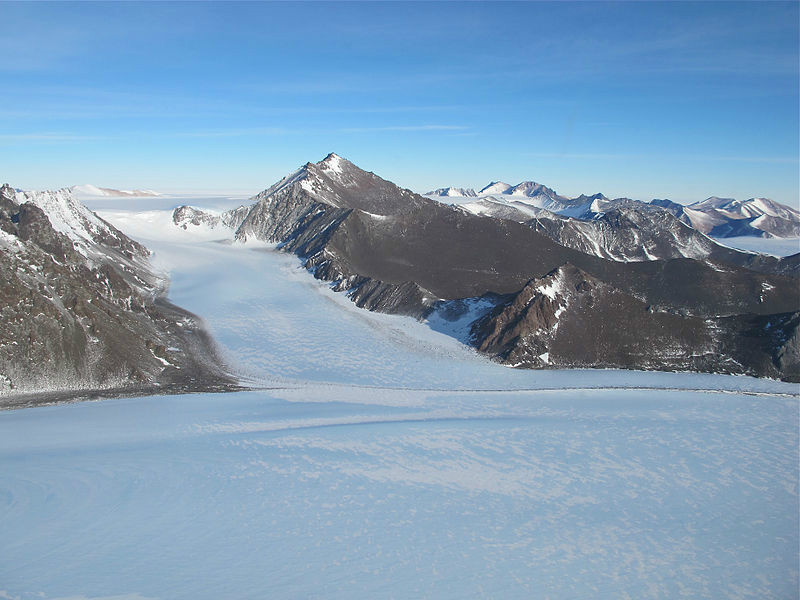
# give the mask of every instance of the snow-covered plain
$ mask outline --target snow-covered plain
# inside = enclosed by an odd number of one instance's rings
[[[363,312],[300,269],[297,259],[267,248],[230,246],[220,231],[185,232],[169,225],[169,199],[148,199],[137,214],[117,204],[96,205],[102,216],[155,250],[154,263],[172,275],[171,299],[204,317],[231,365],[258,391],[112,400],[0,412],[0,598],[90,599],[205,598],[791,598],[798,595],[798,386],[741,377],[613,371],[521,371],[494,365],[444,334],[464,335],[464,329],[438,315],[429,326],[406,318]],[[193,204],[221,209],[242,199],[194,199]]]
[[[739,237],[719,238],[714,238],[717,242],[732,248],[748,251],[768,254],[779,257],[792,255],[800,252],[800,238],[763,238],[751,236],[737,236]]]

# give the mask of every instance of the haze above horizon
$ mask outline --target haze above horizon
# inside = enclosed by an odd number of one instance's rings
[[[569,196],[602,192],[610,197],[667,198],[687,204],[713,195],[741,198],[765,196],[797,208],[799,193],[798,2],[726,3],[0,3],[3,25],[0,59],[6,92],[0,102],[0,158],[5,168],[3,180],[25,189],[56,188],[85,183],[115,188],[256,193],[307,161],[317,161],[332,151],[400,185],[422,192],[444,186],[481,188],[493,180],[535,180]]]

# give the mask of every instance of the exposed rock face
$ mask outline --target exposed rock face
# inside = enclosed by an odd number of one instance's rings
[[[738,339],[743,315],[773,315],[798,311],[800,295],[796,280],[784,275],[758,273],[715,257],[713,261],[688,258],[626,262],[608,260],[563,245],[524,223],[498,218],[486,218],[414,194],[361,169],[334,154],[323,161],[305,166],[255,197],[252,206],[235,231],[235,238],[243,242],[253,238],[272,243],[303,258],[305,266],[368,309],[424,317],[437,302],[498,294],[516,298],[527,308],[510,309],[493,324],[484,320],[473,340],[480,349],[513,364],[532,366],[558,364],[759,373],[765,375],[779,372],[752,356],[743,363],[726,352],[736,344],[719,345],[706,322],[731,318],[716,329]],[[530,283],[557,272],[576,289],[563,297],[563,307],[547,295],[530,305],[522,298],[535,292]],[[609,231],[633,233],[634,227],[625,228],[626,212],[608,218]],[[609,241],[608,248],[620,252],[627,243]],[[605,197],[587,197],[580,201],[600,205]],[[675,218],[660,210],[661,217],[675,226]],[[623,337],[613,331],[635,325]],[[696,232],[687,231],[686,243],[690,245]],[[522,335],[526,344],[510,343]],[[774,340],[764,343],[777,352]],[[519,331],[512,323],[520,321]]]
[[[645,303],[606,284],[571,265],[565,265],[540,278],[532,280],[519,292],[476,325],[476,336],[480,341],[477,349],[490,353],[515,366],[594,367],[624,366],[651,369],[697,369],[713,361],[712,339],[705,331],[703,319],[655,311]],[[621,327],[620,318],[623,314],[625,323]]]
[[[200,210],[190,206],[183,205],[175,209],[173,213],[173,223],[179,227],[187,229],[191,226],[197,227],[204,226],[211,228],[215,228],[221,226],[221,221],[220,217],[211,214],[205,211]]]
[[[590,220],[580,220],[552,214],[539,216],[527,221],[528,225],[565,246],[606,259],[625,262],[689,258],[714,261],[740,266],[764,273],[798,274],[800,267],[799,256],[782,259],[727,248],[677,219],[672,213],[657,207],[646,207],[640,203],[630,202],[611,209]]]
[[[478,348],[513,366],[530,367],[620,367],[668,370],[710,371],[779,377],[794,381],[800,380],[800,355],[798,351],[798,312],[758,317],[750,315],[721,318],[706,318],[662,312],[602,282],[571,265],[564,265],[542,278],[532,280],[518,293],[513,295],[472,327]]]
[[[233,383],[223,372],[209,342],[196,317],[163,300],[166,282],[151,271],[147,260],[148,251],[73,200],[69,192],[18,193],[7,185],[0,188],[0,310],[0,378],[4,392],[131,387],[152,390],[161,387],[180,391]]]
[[[566,246],[607,259],[626,262],[632,261],[663,260],[674,258],[705,258],[719,245],[676,219],[673,215],[663,210],[619,207],[601,214],[593,220],[581,220],[565,218],[556,215],[535,218],[527,222],[530,226]]]
[[[187,205],[184,205],[177,208],[173,211],[173,223],[177,226],[187,230],[190,227],[198,227],[203,226],[212,229],[223,227],[229,229],[237,229],[250,210],[250,206],[242,206],[230,211],[227,211],[220,216],[214,215],[206,211],[203,211]]]

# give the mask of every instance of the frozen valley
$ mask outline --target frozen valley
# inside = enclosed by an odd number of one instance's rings
[[[169,198],[97,201],[89,207],[154,252],[154,265],[171,276],[170,300],[204,318],[229,366],[256,391],[136,398],[0,412],[0,597],[25,599],[264,598],[467,598],[668,597],[783,598],[796,596],[798,583],[798,385],[748,377],[627,371],[535,371],[511,369],[495,364],[440,331],[449,325],[441,320],[428,326],[410,318],[365,312],[299,267],[299,260],[266,247],[230,245],[217,230],[182,231],[171,224]],[[237,205],[236,199],[195,199],[193,204],[219,209]]]

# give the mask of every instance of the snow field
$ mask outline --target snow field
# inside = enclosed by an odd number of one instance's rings
[[[235,247],[216,231],[195,234],[170,226],[170,213],[151,203],[146,212],[124,211],[118,204],[100,215],[154,250],[153,262],[172,277],[170,300],[203,316],[232,367],[258,391],[124,399],[0,412],[0,598],[86,600],[320,598],[793,598],[798,590],[798,385],[741,377],[623,371],[523,371],[495,365],[455,340],[465,334],[464,323],[437,313],[427,326],[407,318],[364,312],[301,269],[297,259],[265,247]],[[485,308],[476,302],[465,307],[474,313]]]
[[[666,597],[787,598],[797,592],[797,402],[793,399],[758,398],[694,392],[603,391],[474,393],[392,391],[308,386],[302,389],[116,400],[2,413],[0,417],[0,500],[0,533],[5,541],[0,578],[9,597],[270,598],[464,598]]]

